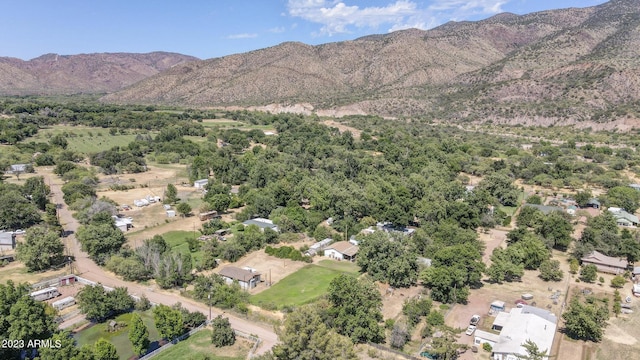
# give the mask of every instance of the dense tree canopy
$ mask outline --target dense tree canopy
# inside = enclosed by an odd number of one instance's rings
[[[29,271],[40,271],[48,269],[52,266],[60,264],[63,259],[64,246],[57,232],[52,231],[46,227],[42,226],[38,226],[29,228],[26,233],[24,242],[18,243],[16,250],[18,260],[24,263]]]

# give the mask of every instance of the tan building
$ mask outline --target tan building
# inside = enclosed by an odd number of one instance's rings
[[[618,258],[612,257],[607,256],[597,251],[593,251],[581,259],[583,265],[587,264],[591,264],[596,265],[599,272],[609,273],[614,274],[621,274],[625,272],[628,268],[628,264],[627,260]]]

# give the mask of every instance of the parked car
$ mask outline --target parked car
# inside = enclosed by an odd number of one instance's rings
[[[477,326],[480,320],[480,315],[473,315],[470,321],[470,325],[472,325]]]
[[[473,325],[469,325],[469,326],[466,331],[465,334],[470,336],[471,335],[475,332],[476,328],[477,327]]]

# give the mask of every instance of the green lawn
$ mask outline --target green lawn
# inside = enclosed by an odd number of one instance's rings
[[[35,141],[38,142],[48,142],[51,136],[66,132],[69,135],[66,137],[68,144],[67,149],[78,152],[85,153],[92,153],[109,149],[115,146],[126,146],[136,138],[135,130],[129,130],[129,134],[124,135],[120,134],[112,135],[108,134],[110,129],[104,128],[80,126],[56,125],[40,130],[34,137],[26,139],[25,142]]]
[[[173,252],[177,252],[183,254],[190,253],[194,261],[199,261],[203,254],[199,251],[191,253],[189,250],[188,244],[186,240],[189,237],[199,237],[200,233],[196,231],[171,231],[166,233],[162,234],[162,236],[165,240]]]
[[[345,274],[357,276],[358,272],[358,266],[352,263],[346,262],[339,262],[328,260],[323,260],[317,265],[311,264],[306,266],[278,282],[270,288],[250,298],[251,303],[255,305],[280,308],[286,306],[296,306],[312,302],[325,294],[331,281],[340,274]]]
[[[98,339],[103,338],[115,345],[118,355],[122,359],[129,359],[134,355],[131,343],[128,337],[128,325],[114,332],[109,332],[108,330],[110,319],[105,322],[97,324],[91,327],[81,331],[74,336],[78,346],[82,346],[86,344],[93,345]],[[160,340],[158,333],[153,320],[153,316],[150,310],[143,312],[139,312],[149,332],[149,336],[151,343],[151,349],[158,346],[157,340]],[[119,323],[129,323],[133,313],[127,313],[114,318]]]
[[[213,360],[239,360],[246,359],[248,353],[251,346],[250,343],[237,339],[235,345],[228,347],[216,348],[211,343],[211,330],[204,329],[197,332],[187,339],[184,340],[153,357],[154,360],[202,360],[206,359]]]

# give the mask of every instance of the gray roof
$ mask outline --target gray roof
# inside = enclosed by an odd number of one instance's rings
[[[263,229],[266,228],[276,229],[277,225],[273,224],[270,220],[258,218],[254,219],[252,219],[244,221],[243,225],[247,226],[251,225],[255,225]]]
[[[221,269],[218,275],[230,278],[236,280],[245,282],[256,276],[260,276],[260,273],[254,272],[247,270],[231,266],[226,267]]]
[[[597,199],[593,198],[591,199],[589,199],[587,203],[589,205],[596,205],[600,206],[601,204]]]
[[[11,232],[6,232],[2,231],[1,233],[0,231],[0,245],[12,245],[12,247],[15,243],[15,235]]]
[[[346,241],[341,241],[333,244],[328,247],[327,249],[333,249],[339,252],[344,255],[346,255],[352,257],[357,253],[359,249],[359,245],[354,245]]]
[[[625,219],[629,221],[634,224],[638,224],[640,220],[639,220],[637,216],[634,215],[629,213],[623,209],[619,208],[611,207],[607,209],[613,214],[616,219]]]
[[[618,258],[612,257],[607,256],[597,251],[593,251],[585,256],[581,260],[582,262],[591,263],[597,265],[602,265],[616,268],[625,269],[627,268],[628,264],[627,260]]]

